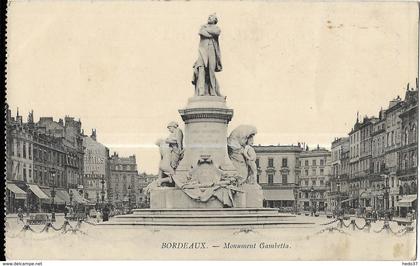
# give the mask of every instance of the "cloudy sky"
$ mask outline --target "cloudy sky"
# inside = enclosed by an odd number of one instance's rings
[[[97,128],[98,140],[123,156],[135,153],[140,171],[156,173],[159,155],[154,143],[156,139],[167,135],[166,124],[173,119],[183,124],[177,110],[183,108],[194,90],[190,82],[198,45],[198,29],[206,20],[209,13],[217,12],[222,33],[220,39],[223,69],[217,76],[228,104],[235,112],[229,131],[239,124],[254,124],[259,130],[254,142],[262,144],[289,144],[306,141],[312,148],[318,144],[329,147],[334,137],[345,136],[354,124],[357,111],[362,115],[376,115],[381,107],[386,108],[388,101],[399,95],[403,96],[407,82],[414,83],[417,75],[417,19],[418,11],[416,3],[324,3],[260,1],[227,2],[63,1],[15,1],[10,4],[8,12],[8,30],[7,101],[15,114],[17,106],[23,116],[33,109],[37,120],[40,116],[52,116],[56,119],[69,115],[80,119],[86,134],[93,128]]]

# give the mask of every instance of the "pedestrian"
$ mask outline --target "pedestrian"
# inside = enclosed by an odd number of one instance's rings
[[[99,223],[101,218],[101,213],[99,209],[98,208],[96,215],[96,219],[97,223]]]
[[[103,220],[104,222],[109,220],[109,216],[110,210],[106,204],[105,207],[103,209]]]
[[[18,211],[18,219],[19,221],[23,222],[23,211],[19,206]]]
[[[64,211],[64,217],[67,218],[68,208],[68,206],[65,206]]]

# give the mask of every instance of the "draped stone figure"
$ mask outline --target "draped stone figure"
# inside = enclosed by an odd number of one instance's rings
[[[221,96],[218,82],[216,78],[215,72],[219,72],[222,71],[221,56],[218,38],[220,34],[220,28],[216,25],[218,20],[215,14],[213,14],[208,17],[208,23],[200,27],[199,33],[200,39],[198,60],[193,64],[194,72],[192,82],[195,87],[195,96]]]
[[[256,168],[255,161],[256,157],[254,149],[252,147],[253,142],[253,138],[257,132],[257,130],[254,126],[246,125],[240,125],[232,131],[228,138],[228,153],[231,160],[233,164],[239,173],[241,179],[238,183],[248,183],[252,184],[255,183],[256,175]]]
[[[167,127],[170,133],[168,137],[166,139],[166,143],[168,143],[170,148],[171,148],[171,158],[170,163],[171,167],[175,170],[178,166],[180,160],[182,160],[183,154],[183,133],[181,129],[179,127],[178,123],[174,122],[170,122]]]

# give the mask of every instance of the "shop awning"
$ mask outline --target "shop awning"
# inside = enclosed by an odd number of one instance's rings
[[[348,202],[354,199],[350,198],[348,199],[347,199],[340,201],[341,203]]]
[[[87,200],[82,197],[76,189],[70,189],[70,190],[73,194],[72,201],[78,203],[83,204],[87,204],[88,202]]]
[[[295,200],[293,190],[281,189],[277,189],[279,190],[263,190],[264,199],[266,200],[279,201],[293,201]]]
[[[40,199],[49,199],[49,196],[42,191],[38,186],[33,184],[29,184],[29,189]]]
[[[21,189],[16,185],[11,183],[8,183],[6,187],[7,187],[8,191],[9,190],[15,195],[15,199],[26,199],[27,193]]]
[[[397,202],[397,206],[400,207],[412,207],[412,202],[416,200],[417,199],[417,195],[406,195],[402,197],[402,199]]]
[[[60,197],[63,200],[65,201],[63,202],[70,203],[70,197],[68,193],[66,192],[68,191],[62,190],[56,190],[56,196]]]
[[[56,194],[54,198],[54,204],[61,205],[65,203],[65,201],[61,198],[58,196],[58,190],[55,190]],[[43,188],[42,191],[44,191],[50,198],[50,203],[52,203],[52,199],[51,194],[52,189],[47,188]]]

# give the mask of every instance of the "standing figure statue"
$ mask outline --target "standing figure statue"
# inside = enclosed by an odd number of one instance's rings
[[[243,154],[245,158],[246,163],[248,167],[248,172],[247,183],[251,184],[255,184],[257,180],[257,176],[256,153],[253,147],[252,148],[253,142],[253,136],[255,135],[251,135],[247,140],[246,146],[244,148]]]
[[[192,82],[195,87],[195,96],[204,96],[208,95],[213,96],[221,96],[219,85],[216,78],[215,73],[222,71],[221,56],[218,38],[220,34],[220,29],[217,25],[218,19],[214,13],[208,17],[208,22],[200,28],[199,32],[200,38],[198,60],[193,64],[194,72]]]
[[[248,183],[252,184],[255,183],[257,170],[255,161],[256,159],[256,155],[254,150],[252,146],[253,144],[253,138],[257,132],[257,130],[254,126],[246,125],[240,125],[232,131],[228,138],[228,153],[231,160],[238,172],[240,177],[239,183]]]

